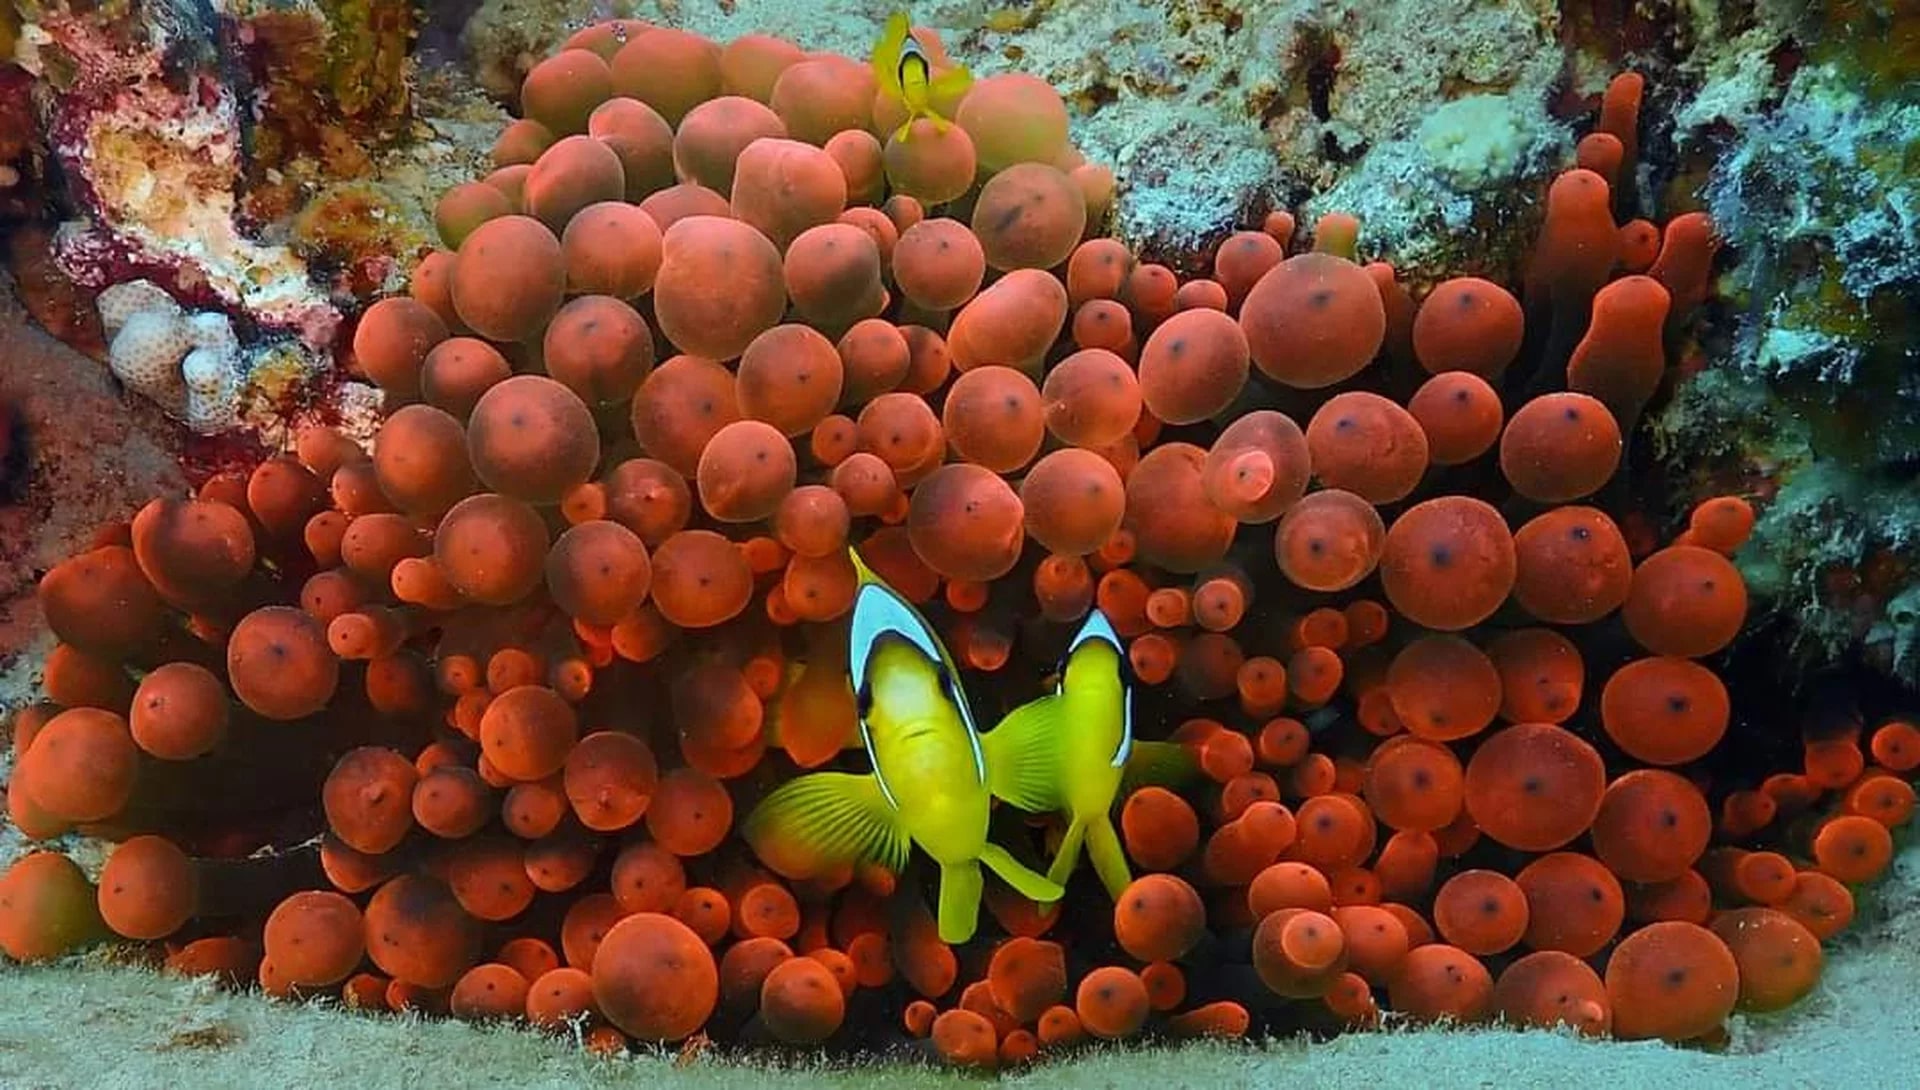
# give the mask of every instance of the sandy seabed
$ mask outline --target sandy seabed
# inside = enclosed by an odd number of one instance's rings
[[[808,1088],[940,1087],[978,1084],[982,1078],[904,1061],[776,1070],[747,1061],[642,1052],[619,1060],[590,1057],[573,1042],[515,1029],[350,1013],[333,1006],[280,1004],[145,970],[100,964],[97,957],[51,966],[0,970],[0,1085],[13,1090],[157,1088],[382,1087],[647,1087],[664,1089],[765,1086],[768,1079],[803,1080]],[[1828,965],[1816,992],[1787,1012],[1763,1017],[1736,1016],[1730,1045],[1718,1053],[1673,1048],[1656,1042],[1595,1042],[1557,1033],[1434,1029],[1352,1034],[1327,1042],[1219,1043],[1101,1050],[1003,1075],[1005,1085],[1074,1088],[1192,1087],[1435,1088],[1613,1087],[1619,1090],[1732,1087],[1885,1090],[1920,1086],[1913,1053],[1920,1031],[1920,846],[1907,844],[1884,882],[1860,895],[1858,922],[1827,949]]]

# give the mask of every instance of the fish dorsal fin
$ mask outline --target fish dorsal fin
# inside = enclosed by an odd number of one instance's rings
[[[1062,664],[1058,692],[1064,692],[1068,664],[1077,650],[1090,643],[1099,642],[1110,646],[1115,654],[1122,699],[1122,734],[1111,761],[1111,767],[1122,768],[1132,755],[1134,734],[1133,709],[1133,686],[1129,660],[1119,635],[1103,611],[1096,608],[1090,614],[1067,648]]]
[[[913,605],[884,582],[850,549],[859,579],[849,636],[849,676],[860,710],[861,735],[879,777],[866,713],[871,701],[868,674],[871,656],[879,640],[889,635],[899,637],[924,654],[939,669],[942,684],[967,733],[979,784],[987,781],[986,763],[970,704],[960,684],[956,665],[932,626]],[[891,788],[881,779],[882,788],[892,802]]]
[[[911,21],[907,10],[899,9],[890,15],[870,57],[870,64],[880,86],[894,97],[899,97],[902,91],[899,78],[900,60],[905,43],[911,40]]]

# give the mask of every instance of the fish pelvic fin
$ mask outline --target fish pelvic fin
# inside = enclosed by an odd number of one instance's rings
[[[940,941],[951,945],[968,942],[977,930],[979,908],[985,882],[978,861],[969,860],[961,863],[941,865],[937,924]]]
[[[980,850],[979,860],[1023,896],[1042,904],[1050,904],[1060,900],[1065,894],[1062,886],[1022,864],[1001,846],[988,841]]]
[[[1133,880],[1119,837],[1108,814],[1101,814],[1090,820],[1087,829],[1087,851],[1096,872],[1111,897],[1117,902]]]
[[[1064,808],[1060,749],[1064,727],[1064,701],[1056,694],[1030,701],[1011,712],[994,730],[980,736],[987,769],[988,792],[1019,808],[1034,813],[1047,813]]]
[[[844,866],[876,861],[897,873],[904,869],[912,846],[874,776],[834,772],[805,774],[782,785],[759,803],[744,822],[741,833],[758,856],[773,872],[792,880],[805,880]]]
[[[1159,741],[1135,741],[1130,756],[1123,769],[1121,791],[1122,798],[1143,786],[1178,788],[1192,784],[1199,775],[1199,765],[1192,753],[1178,743]]]
[[[1048,880],[1064,888],[1077,864],[1088,827],[1088,819],[1076,815],[1066,829],[1054,859],[1047,872]]]

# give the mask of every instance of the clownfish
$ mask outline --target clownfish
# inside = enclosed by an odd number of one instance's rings
[[[769,869],[796,881],[871,862],[900,873],[916,846],[940,866],[937,925],[943,943],[967,942],[976,932],[985,865],[1024,896],[1045,904],[1061,899],[1062,886],[1020,863],[1004,848],[988,840],[991,804],[987,758],[952,657],[919,611],[871,571],[854,552],[858,581],[849,638],[848,672],[856,701],[860,739],[872,768],[868,773],[821,772],[801,776],[772,791],[746,818],[741,834]]]
[[[894,135],[896,139],[906,140],[913,121],[922,117],[932,120],[939,131],[944,132],[951,121],[937,113],[932,103],[937,99],[950,102],[970,87],[972,77],[967,67],[957,65],[935,74],[925,49],[913,33],[908,12],[898,9],[890,17],[871,54],[871,65],[880,87],[890,96],[899,100],[906,108],[907,118]]]
[[[1193,778],[1195,759],[1178,743],[1136,740],[1128,660],[1119,637],[1106,616],[1096,608],[1069,644],[1054,692],[1018,707],[982,738],[989,769],[989,791],[1010,804],[1032,813],[1065,813],[1069,822],[1047,878],[1063,886],[1077,863],[1083,844],[1103,885],[1116,901],[1133,880],[1110,814],[1122,789],[1152,783],[1171,785]]]

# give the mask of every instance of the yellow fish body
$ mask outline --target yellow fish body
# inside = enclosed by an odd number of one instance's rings
[[[1023,895],[1044,903],[1060,899],[1061,886],[1024,866],[987,837],[991,805],[986,758],[951,657],[930,626],[914,607],[873,574],[854,554],[859,579],[850,634],[849,670],[859,712],[860,737],[873,768],[869,774],[823,772],[798,777],[770,793],[748,817],[741,832],[763,861],[783,877],[802,879],[861,862],[877,862],[899,872],[916,844],[941,867],[938,927],[943,942],[965,943],[976,932],[984,863]]]
[[[936,74],[925,49],[913,33],[909,14],[897,9],[889,19],[871,54],[870,64],[881,89],[903,104],[908,117],[894,135],[896,139],[905,140],[914,121],[923,117],[932,120],[938,130],[944,132],[950,123],[934,106],[935,101],[953,102],[971,85],[971,74],[965,66],[954,66]]]
[[[1101,881],[1116,900],[1133,880],[1110,814],[1123,786],[1148,782],[1174,783],[1191,777],[1194,759],[1175,743],[1138,741],[1134,738],[1132,693],[1127,680],[1127,660],[1119,637],[1103,613],[1095,609],[1069,645],[1056,691],[1019,707],[981,739],[987,760],[990,792],[1017,807],[1036,813],[1063,812],[1069,824],[1047,877],[1063,886],[1076,865],[1083,843]]]

